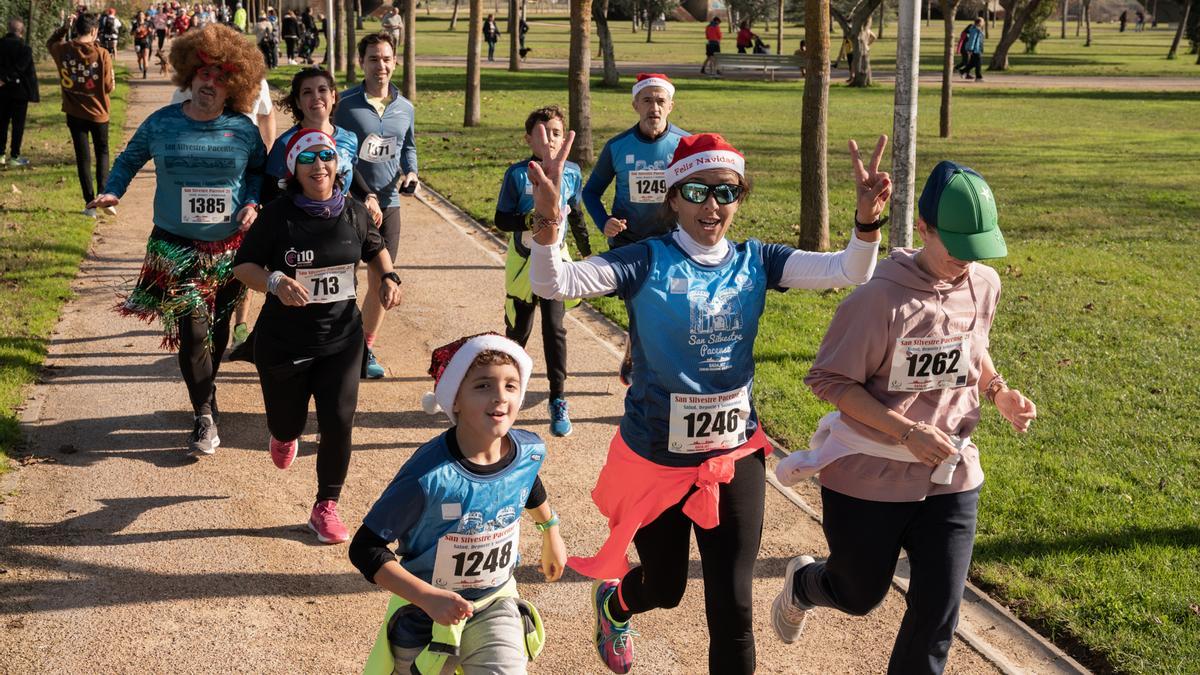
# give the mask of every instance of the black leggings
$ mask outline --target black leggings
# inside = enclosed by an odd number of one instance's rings
[[[906,607],[889,662],[888,673],[901,674],[939,673],[943,672],[958,618],[958,613],[974,543],[979,490],[932,496],[918,502],[880,502],[858,499],[822,487],[823,527],[830,551],[827,561],[806,566],[796,573],[794,597],[802,603],[833,608],[859,617],[868,613],[881,603],[889,591],[901,547],[907,552],[911,568]]]
[[[167,35],[167,31],[164,29],[156,30],[155,32],[157,39],[157,53],[161,53]]]
[[[286,37],[285,35],[284,39],[286,46],[287,59],[294,60],[296,52],[296,48],[298,40],[296,37]]]
[[[91,121],[67,115],[67,123],[74,149],[77,171],[85,203],[91,202],[96,197],[96,191],[103,192],[109,171],[108,123]],[[94,191],[91,173],[91,157],[88,145],[89,134],[95,154],[96,185]]]
[[[216,418],[216,376],[229,339],[230,319],[228,314],[218,320],[212,328],[212,343],[206,347],[209,326],[205,311],[197,311],[180,319],[179,334],[180,341],[178,359],[182,375],[187,387],[194,414],[198,416],[208,414]],[[232,306],[243,285],[235,280],[228,283],[217,293],[215,307],[220,308]]]
[[[752,587],[754,566],[760,546],[765,506],[765,461],[763,453],[757,452],[735,462],[736,474],[731,482],[720,486],[719,525],[711,530],[699,528],[682,511],[683,501],[673,506],[638,531],[633,539],[642,564],[626,574],[609,604],[609,611],[616,619],[658,608],[675,608],[685,593],[689,569],[691,531],[695,531],[703,572],[706,613],[709,636],[709,673],[725,675],[754,672],[756,659],[753,631]],[[629,611],[621,611],[621,600]]]
[[[564,326],[565,308],[563,301],[547,299],[534,296],[534,302],[528,304],[514,298],[515,312],[515,325],[510,325],[506,315],[506,336],[524,347],[532,334],[535,310],[541,307],[541,331],[549,385],[549,396],[551,400],[563,397],[567,375],[566,366],[567,357],[566,330]]]
[[[320,437],[317,454],[317,501],[338,500],[349,468],[352,444],[352,433],[365,346],[360,334],[338,353],[314,357],[284,353],[256,339],[255,362],[260,379],[270,434],[278,441],[296,440],[303,432],[307,421],[309,400],[314,398]]]

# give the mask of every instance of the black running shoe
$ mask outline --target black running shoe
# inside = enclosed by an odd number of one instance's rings
[[[189,439],[188,454],[194,457],[207,456],[213,455],[220,442],[217,426],[211,415],[202,415],[195,418],[195,424],[194,431]]]

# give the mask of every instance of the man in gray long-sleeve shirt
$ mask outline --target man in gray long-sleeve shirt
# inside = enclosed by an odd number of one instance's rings
[[[414,137],[414,107],[389,80],[396,66],[394,46],[388,33],[369,34],[358,43],[358,51],[364,79],[362,85],[349,89],[340,95],[333,123],[352,132],[358,138],[359,150],[351,191],[352,195],[364,202],[378,226],[392,259],[397,260],[400,225],[399,196],[413,194],[417,186],[417,156]],[[386,373],[376,359],[372,347],[384,318],[384,310],[377,300],[381,280],[368,276],[368,291],[363,308],[363,320],[367,346],[367,378],[380,379]]]

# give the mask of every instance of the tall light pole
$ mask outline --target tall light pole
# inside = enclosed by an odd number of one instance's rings
[[[913,215],[915,203],[916,136],[917,128],[920,28],[918,0],[900,0],[897,33],[896,77],[895,88],[892,168],[893,189],[889,237],[889,247],[910,247],[912,243]]]

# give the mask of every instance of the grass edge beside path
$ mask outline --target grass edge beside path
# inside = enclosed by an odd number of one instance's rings
[[[81,214],[83,200],[75,168],[73,150],[61,106],[61,91],[52,61],[38,63],[41,103],[30,103],[22,151],[33,164],[27,171],[8,168],[0,172],[0,288],[5,289],[0,295],[0,476],[8,472],[25,447],[19,420],[28,396],[27,387],[39,380],[53,329],[57,324],[62,306],[74,296],[70,287],[89,248],[96,221]],[[127,68],[116,67],[116,88],[111,95],[109,134],[110,163],[124,143],[124,125],[129,88]]]

